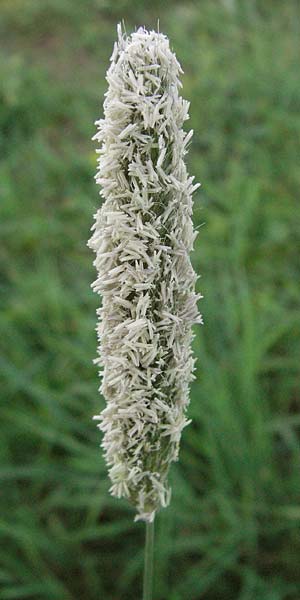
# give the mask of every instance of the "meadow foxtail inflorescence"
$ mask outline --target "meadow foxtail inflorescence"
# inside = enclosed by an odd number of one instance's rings
[[[194,362],[191,349],[192,334],[191,325],[202,322],[197,308],[196,277],[189,258],[196,235],[192,222],[192,193],[198,187],[188,175],[184,160],[192,133],[182,130],[183,122],[188,119],[189,103],[179,95],[181,69],[165,35],[140,28],[128,38],[118,25],[118,41],[114,47],[107,79],[109,85],[104,102],[104,119],[97,121],[98,131],[94,138],[100,143],[97,179],[104,202],[97,212],[89,245],[96,253],[94,264],[99,274],[92,288],[102,296],[102,306],[98,310],[99,357],[95,362],[103,368],[101,389],[107,405],[98,417],[99,427],[104,434],[102,443],[112,484],[110,490],[113,496],[127,497],[137,510],[136,518],[151,522],[157,510],[170,502],[170,490],[167,479],[170,462],[177,460],[182,429],[189,423],[185,414],[189,399],[189,384],[193,377]]]

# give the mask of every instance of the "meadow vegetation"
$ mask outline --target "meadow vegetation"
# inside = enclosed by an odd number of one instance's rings
[[[93,180],[97,162],[91,137],[95,132],[94,121],[101,115],[106,73],[119,19],[124,18],[128,33],[137,25],[161,29],[168,37],[184,69],[183,94],[191,103],[189,124],[195,132],[187,167],[203,185],[195,194],[194,220],[199,229],[192,263],[201,276],[198,283],[205,326],[196,328],[197,381],[192,385],[189,415],[194,421],[183,433],[179,462],[172,467],[171,480],[173,491],[171,505],[157,517],[155,561],[155,600],[300,600],[300,456],[299,367],[300,333],[299,196],[300,108],[299,53],[300,10],[298,1],[195,0],[186,2],[147,0],[0,0],[0,32],[2,43],[0,66],[1,315],[1,395],[0,600],[133,600],[140,597],[145,525],[133,522],[134,512],[128,503],[111,498],[106,470],[99,445],[102,438],[91,419],[103,406],[93,360],[96,352],[96,300],[89,286],[95,277],[92,252],[85,246],[100,198]]]

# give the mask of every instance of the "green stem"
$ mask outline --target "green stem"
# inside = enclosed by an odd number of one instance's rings
[[[146,522],[145,552],[144,567],[143,593],[143,600],[152,600],[153,580],[153,560],[154,524],[154,520],[151,522]]]

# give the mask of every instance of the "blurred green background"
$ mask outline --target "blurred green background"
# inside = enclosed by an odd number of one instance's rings
[[[159,29],[167,34],[185,72],[183,96],[191,101],[189,125],[196,131],[188,160],[190,171],[203,186],[195,195],[195,225],[201,225],[193,258],[204,300],[200,303],[206,325],[198,329],[194,347],[197,357],[197,381],[193,384],[189,414],[194,421],[183,433],[180,460],[172,469],[173,503],[157,517],[155,559],[155,600],[299,600],[300,596],[300,440],[299,349],[300,344],[299,185],[300,84],[299,75],[300,5],[298,1],[212,0],[177,1],[139,0],[0,0],[0,31],[1,37],[0,86],[1,298],[1,402],[0,600],[134,600],[141,597],[144,532],[143,523],[134,524],[131,506],[108,496],[109,483],[99,444],[102,438],[91,419],[103,406],[93,361],[96,352],[95,315],[98,299],[89,288],[96,274],[86,244],[99,198],[93,179],[97,160],[91,138],[95,131],[94,121],[101,116],[105,79],[118,21],[124,18],[128,33],[138,25]]]

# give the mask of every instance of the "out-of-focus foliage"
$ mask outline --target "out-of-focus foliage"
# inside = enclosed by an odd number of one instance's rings
[[[195,200],[195,221],[200,229],[193,258],[195,267],[203,276],[199,281],[205,326],[198,330],[194,348],[198,358],[197,380],[193,386],[190,413],[194,422],[184,431],[179,462],[172,469],[173,500],[169,508],[157,516],[155,600],[300,600],[299,554],[300,550],[299,358],[300,342],[299,204],[300,104],[299,55],[300,9],[298,1],[198,0],[182,2],[134,0],[0,0],[1,59],[0,64],[1,328],[1,399],[0,600],[123,600],[140,598],[144,532],[143,524],[134,524],[131,507],[108,496],[109,485],[99,445],[101,438],[90,418],[103,406],[92,361],[95,354],[95,313],[97,301],[88,287],[95,276],[86,242],[99,200],[93,178],[96,166],[93,142],[94,120],[101,115],[106,72],[119,19],[124,18],[128,31],[141,24],[166,32],[184,68],[184,94],[191,102],[191,125],[196,132],[189,156],[189,169],[203,185]]]

